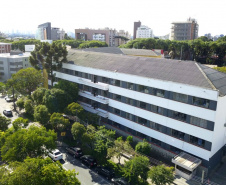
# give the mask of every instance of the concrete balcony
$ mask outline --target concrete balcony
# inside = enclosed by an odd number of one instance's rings
[[[94,109],[91,105],[78,101],[80,102],[78,102],[84,109],[85,110],[89,112],[93,113],[105,118],[108,118],[108,112],[99,108]]]
[[[89,86],[100,89],[104,90],[108,90],[109,89],[109,85],[107,84],[101,83],[99,82],[95,83],[88,79],[81,78],[77,79],[79,80],[79,83]]]
[[[81,91],[80,89],[79,94],[80,96],[85,97],[92,100],[99,102],[103,104],[108,104],[109,102],[109,100],[108,99],[104,97],[99,95],[98,96],[94,96],[92,93],[85,91]]]

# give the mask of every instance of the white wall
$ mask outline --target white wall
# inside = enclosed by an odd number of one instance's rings
[[[143,118],[159,124],[176,130],[183,132],[188,134],[211,142],[213,138],[213,132],[206,129],[201,128],[190,124],[186,123],[170,118],[154,113],[144,110],[140,108],[129,105],[110,99],[109,100],[109,106],[122,110],[129,113]]]
[[[216,115],[213,139],[212,145],[211,156],[213,155],[221,148],[226,144],[226,127],[224,126],[226,122],[226,96],[222,97],[219,96],[217,106]]]

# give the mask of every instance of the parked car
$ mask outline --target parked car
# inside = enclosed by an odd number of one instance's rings
[[[8,110],[4,110],[3,113],[5,116],[13,116],[12,111],[7,109]]]
[[[6,96],[5,99],[7,102],[13,102],[14,99],[16,102],[16,98],[13,99],[13,95],[9,96]]]
[[[67,147],[66,150],[69,154],[73,155],[73,157],[78,158],[82,156],[83,155],[82,152],[81,148],[75,147]]]
[[[54,150],[49,152],[48,155],[51,159],[55,161],[63,159],[63,157],[62,153],[57,149]]]
[[[97,173],[103,175],[105,177],[110,180],[111,179],[115,176],[115,175],[114,171],[110,168],[109,167],[97,166],[96,171]]]
[[[88,167],[89,165],[89,168],[97,166],[97,162],[95,158],[90,155],[85,155],[80,158],[82,162],[83,163],[87,165]]]
[[[121,177],[122,178],[112,178],[112,180],[111,180],[114,185],[130,185],[130,184],[126,179]]]

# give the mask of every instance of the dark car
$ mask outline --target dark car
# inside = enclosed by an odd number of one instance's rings
[[[67,147],[66,150],[69,154],[73,155],[73,157],[78,158],[82,156],[83,155],[82,152],[81,148],[75,147]]]
[[[130,183],[124,178],[114,178],[111,180],[114,185],[130,185]]]
[[[95,158],[89,155],[85,155],[80,158],[82,162],[83,163],[87,165],[88,167],[89,165],[89,168],[97,166],[97,162]]]
[[[13,116],[12,111],[10,110],[4,110],[3,113],[5,116]]]
[[[96,171],[97,173],[102,175],[108,179],[110,180],[111,179],[115,176],[115,173],[114,172],[111,168],[107,167],[99,166],[96,168]]]

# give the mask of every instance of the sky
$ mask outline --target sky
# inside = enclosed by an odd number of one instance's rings
[[[226,14],[225,10],[226,4],[226,0],[154,0],[74,0],[65,0],[61,1],[57,0],[40,0],[36,1],[32,0],[3,0],[0,4],[0,31],[30,31],[35,32],[38,25],[47,22],[51,22],[52,26],[62,28],[67,32],[74,32],[74,29],[83,28],[87,27],[96,29],[106,27],[129,31],[130,34],[133,35],[133,26],[134,22],[140,20],[142,24],[151,28],[155,36],[162,36],[170,33],[171,23],[175,21],[185,21],[190,17],[196,19],[199,25],[199,37],[210,32],[212,36],[222,34],[226,35]]]

